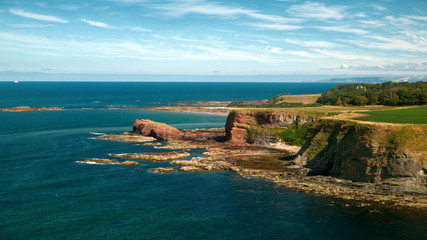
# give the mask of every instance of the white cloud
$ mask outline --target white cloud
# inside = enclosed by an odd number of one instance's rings
[[[375,27],[380,27],[386,25],[382,22],[377,20],[359,20],[356,22],[359,22],[363,24],[369,25]]]
[[[359,13],[355,13],[354,16],[357,17],[362,18],[366,18],[367,16],[365,12],[357,12]]]
[[[417,16],[411,15],[409,16],[405,16],[405,17],[415,20],[427,21],[427,16]]]
[[[259,20],[283,23],[296,23],[301,21],[298,19],[281,17],[283,16],[265,14],[259,13],[259,11],[237,7],[231,7],[222,5],[218,3],[205,1],[206,0],[185,0],[183,1],[173,1],[169,3],[158,4],[154,4],[148,5],[152,8],[164,11],[165,14],[171,17],[180,17],[189,14],[211,15],[231,18],[241,16],[246,16],[250,18]]]
[[[86,23],[92,26],[108,29],[115,29],[118,27],[111,26],[107,24],[102,22],[98,22],[85,19],[81,19],[81,21]]]
[[[43,28],[56,26],[53,24],[8,24],[8,26],[16,28]]]
[[[303,41],[295,39],[284,39],[285,42],[301,46],[306,47],[310,47],[329,48],[333,48],[340,47],[340,45],[335,43],[323,41]]]
[[[296,30],[304,28],[301,26],[282,24],[277,24],[259,23],[251,23],[247,25],[249,25],[256,28],[266,30],[285,31]]]
[[[152,30],[143,28],[141,27],[135,27],[127,26],[126,28],[132,31],[141,32],[152,32]]]
[[[59,18],[55,16],[44,15],[35,13],[33,13],[18,9],[12,9],[9,9],[10,12],[16,15],[27,18],[32,19],[43,21],[55,22],[62,23],[68,23],[69,21]]]
[[[383,18],[388,21],[389,21],[390,24],[398,26],[401,25],[411,25],[417,23],[407,18],[402,17],[398,17],[396,18],[392,16],[387,16]]]
[[[365,36],[370,40],[349,40],[351,39],[343,40],[345,42],[356,45],[363,48],[379,49],[384,50],[410,51],[411,52],[427,52],[427,43],[426,39],[419,39],[418,42],[414,43],[392,37],[386,37],[374,35]]]
[[[320,20],[326,20],[330,19],[339,20],[343,19],[346,15],[345,11],[349,7],[341,6],[327,6],[322,3],[314,2],[305,2],[304,4],[296,5],[291,6],[286,12],[292,15],[299,17],[315,19]]]
[[[371,4],[369,5],[375,9],[375,10],[380,11],[385,11],[388,9],[384,7],[376,4]]]
[[[367,31],[362,29],[358,29],[346,26],[321,26],[317,27],[314,28],[316,28],[325,31],[331,31],[336,32],[349,33],[361,35],[366,34],[369,32]]]
[[[358,55],[350,52],[346,52],[329,50],[319,49],[313,48],[311,50],[323,55],[326,56],[339,59],[348,60],[356,60],[375,61],[379,59],[377,58],[372,56]]]

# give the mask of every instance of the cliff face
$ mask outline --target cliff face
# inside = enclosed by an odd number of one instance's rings
[[[242,143],[247,141],[247,131],[254,128],[262,128],[266,129],[279,126],[282,124],[291,124],[297,121],[301,124],[308,122],[312,122],[317,120],[319,116],[315,114],[303,114],[296,112],[291,111],[287,112],[281,111],[274,112],[274,111],[269,112],[249,111],[250,112],[242,111],[233,111],[229,113],[227,120],[225,128],[226,132],[226,140],[237,143]]]
[[[298,157],[305,166],[310,169],[310,174],[317,175],[329,175],[340,178],[362,182],[376,182],[390,180],[397,182],[401,181],[412,180],[419,184],[427,185],[427,166],[426,151],[427,145],[426,141],[427,131],[427,127],[415,125],[399,126],[364,124],[359,124],[354,122],[333,120],[321,120],[312,128],[307,137],[307,141],[298,154]]]
[[[306,137],[306,142],[293,162],[309,169],[311,175],[325,175],[360,182],[387,182],[391,184],[401,184],[409,181],[423,188],[427,188],[427,126],[421,125],[395,125],[373,124],[363,124],[345,120],[334,120],[320,119],[325,115],[301,113],[297,111],[281,112],[266,112],[253,110],[255,111],[232,111],[227,118],[226,129],[226,139],[231,142],[236,143],[248,142],[248,133],[254,129],[266,130],[285,124],[290,124],[297,121],[301,124],[308,122],[314,122]]]

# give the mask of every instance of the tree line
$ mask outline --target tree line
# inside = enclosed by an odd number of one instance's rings
[[[336,86],[323,93],[317,101],[319,104],[344,106],[349,105],[361,106],[366,105],[383,105],[396,106],[419,105],[423,105],[427,104],[427,82],[401,82],[397,83],[389,82],[379,84],[345,84]]]

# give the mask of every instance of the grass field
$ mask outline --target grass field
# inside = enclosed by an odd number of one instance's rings
[[[278,103],[286,102],[291,103],[296,103],[300,102],[306,104],[312,104],[316,102],[317,100],[321,95],[322,94],[303,94],[301,95],[284,95],[280,96],[280,99]]]
[[[400,123],[427,124],[427,106],[420,107],[408,108],[389,110],[372,111],[362,112],[370,115],[370,116],[358,118],[354,120],[358,120],[376,122]]]

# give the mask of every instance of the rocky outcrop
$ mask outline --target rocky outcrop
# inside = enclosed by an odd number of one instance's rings
[[[97,138],[97,139],[106,140],[118,141],[125,142],[132,142],[149,143],[155,141],[156,139],[152,137],[148,137],[139,135],[129,134],[126,134],[122,135],[106,135],[98,137]]]
[[[130,154],[109,154],[110,156],[119,158],[130,159],[139,159],[147,161],[157,162],[164,161],[168,161],[172,160],[185,158],[189,156],[190,156],[190,154],[186,152],[182,151],[178,151],[174,152],[154,152],[150,153]]]
[[[106,165],[110,164],[125,165],[130,166],[141,165],[141,164],[135,161],[126,161],[122,162],[114,160],[108,159],[89,159],[87,160],[77,161],[78,163],[89,164],[95,164]]]
[[[426,140],[427,132],[427,126],[413,125],[403,126],[394,126],[374,124],[363,124],[350,121],[326,120],[320,120],[309,132],[307,141],[298,154],[298,159],[301,164],[310,169],[310,175],[325,175],[360,182],[374,182],[387,181],[394,184],[404,181],[411,181],[422,186],[427,187],[427,158],[426,154],[427,144]]]
[[[147,136],[153,137],[159,140],[167,140],[168,138],[179,139],[186,137],[191,137],[191,134],[186,134],[175,128],[169,125],[162,123],[152,121],[148,119],[144,119],[142,120],[135,120],[133,127],[133,132],[139,134],[141,134]]]
[[[26,106],[17,106],[19,107],[4,108],[0,108],[0,111],[11,112],[16,112],[33,111],[49,111],[62,110],[62,108],[57,107],[53,107],[45,108],[47,107],[38,108]]]
[[[159,173],[170,173],[177,172],[177,170],[172,168],[159,167],[157,168],[151,169],[150,172]]]
[[[248,130],[255,128],[263,128],[267,129],[285,124],[291,124],[297,122],[300,124],[316,121],[321,115],[320,113],[312,114],[295,111],[272,111],[268,112],[264,111],[253,111],[235,110],[229,113],[227,120],[225,128],[226,132],[226,140],[237,143],[243,143],[247,141],[246,136]]]
[[[225,137],[224,129],[213,128],[209,129],[201,129],[183,130],[179,130],[171,126],[164,123],[155,122],[147,119],[145,120],[140,120],[136,119],[134,123],[133,128],[133,134],[140,134],[142,135],[156,138],[158,140],[165,140],[172,141],[175,139],[182,139],[199,141],[214,140],[221,140]]]

